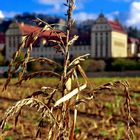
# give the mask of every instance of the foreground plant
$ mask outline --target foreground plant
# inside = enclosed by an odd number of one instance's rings
[[[36,109],[39,113],[41,118],[39,123],[37,132],[35,137],[41,137],[41,125],[45,119],[49,123],[48,128],[48,133],[45,138],[53,140],[60,139],[65,140],[69,139],[72,140],[74,136],[74,132],[77,118],[77,108],[78,104],[82,103],[86,103],[88,100],[92,100],[95,95],[100,91],[108,89],[110,90],[113,87],[119,87],[124,88],[126,100],[125,104],[127,109],[128,121],[127,119],[128,130],[130,130],[129,122],[132,118],[130,112],[130,98],[128,90],[128,86],[127,82],[120,82],[110,83],[100,86],[99,88],[93,89],[82,67],[81,66],[81,62],[85,60],[90,54],[86,54],[78,57],[73,60],[70,60],[70,48],[73,44],[78,38],[78,36],[71,36],[71,29],[74,22],[72,19],[73,10],[75,9],[75,0],[67,0],[64,6],[68,7],[67,14],[66,13],[67,18],[66,33],[61,33],[54,29],[53,26],[39,19],[35,20],[39,24],[46,24],[43,28],[24,37],[23,42],[19,46],[12,59],[9,65],[8,78],[4,86],[3,90],[5,90],[10,82],[13,74],[20,67],[22,67],[22,71],[19,75],[18,80],[15,84],[19,86],[25,81],[29,80],[37,76],[42,76],[55,77],[59,79],[57,86],[51,87],[43,87],[26,98],[19,101],[12,106],[7,110],[3,119],[1,123],[1,127],[3,128],[10,117],[15,116],[15,125],[17,124],[19,115],[20,115],[22,110],[24,106],[28,106]],[[48,58],[44,57],[35,58],[31,58],[32,47],[43,32],[50,30],[50,35],[52,34],[56,36],[56,40],[51,39],[51,37],[46,41],[55,43],[54,48],[57,52],[62,53],[64,61],[62,68],[63,68],[62,73],[58,73],[53,71],[39,71],[31,73],[27,73],[27,64],[30,62],[42,62],[46,63],[50,65],[60,66],[58,63]],[[24,59],[20,61],[15,60],[20,54],[20,52],[26,47],[26,52],[24,55]],[[88,90],[87,94],[81,98],[80,95],[81,92],[84,92],[85,89]],[[84,80],[83,84],[80,82],[78,77],[79,73]],[[73,110],[73,118],[70,112],[71,110]]]

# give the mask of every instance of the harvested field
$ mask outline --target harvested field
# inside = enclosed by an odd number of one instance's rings
[[[75,131],[75,140],[127,140],[127,117],[124,109],[125,97],[124,93],[121,89],[117,88],[112,90],[104,90],[100,92],[95,94],[94,100],[86,103],[81,103],[78,107],[78,116],[77,123]],[[39,113],[38,113],[32,109],[25,107],[21,113],[21,116],[16,127],[14,125],[14,117],[9,120],[7,124],[4,128],[4,132],[1,131],[0,139],[11,140],[32,140],[36,139],[35,136],[37,129],[37,125],[39,121]],[[11,84],[5,92],[1,92],[0,99],[0,112],[1,120],[4,113],[8,107],[20,99],[22,99],[30,95],[35,91],[39,90],[43,86],[51,86],[58,83],[56,79],[39,78],[23,83],[21,87],[17,87]],[[134,140],[138,140],[140,136],[140,96],[140,78],[89,78],[94,88],[109,82],[120,80],[127,80],[130,84],[130,94],[132,99],[131,104],[131,113],[136,123],[130,121],[130,125],[134,133],[132,137]],[[41,139],[44,140],[46,139],[46,134],[48,134],[47,129],[48,124],[46,120],[43,124],[41,131],[42,136]],[[1,90],[5,79],[0,79],[0,86]],[[81,96],[87,94],[86,91],[81,94]],[[73,109],[71,109],[71,114],[73,113]],[[14,82],[15,78],[14,80],[11,82]]]

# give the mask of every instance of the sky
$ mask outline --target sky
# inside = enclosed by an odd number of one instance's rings
[[[88,19],[96,19],[98,15],[102,12],[107,18],[112,20],[117,18],[118,19],[125,25],[138,27],[140,30],[140,0],[76,0],[76,8],[73,16],[75,20],[82,21]],[[63,16],[66,12],[66,7],[62,5],[64,4],[66,0],[0,0],[0,18],[6,18],[13,17],[14,15],[26,12],[31,12],[41,13],[49,15],[54,15]]]

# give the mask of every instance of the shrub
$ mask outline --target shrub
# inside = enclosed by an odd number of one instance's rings
[[[139,65],[140,67],[139,63],[134,60],[126,59],[117,59],[113,62],[112,63],[112,70],[118,71],[131,70],[135,70],[139,69]]]
[[[88,60],[85,60],[82,64],[83,69],[87,72],[93,71],[93,64],[94,60],[90,59],[86,59]]]
[[[106,65],[104,61],[105,60],[99,60],[87,59],[89,60],[85,60],[82,65],[84,70],[87,72],[91,72],[104,71]]]
[[[4,57],[0,52],[0,65],[4,65]]]
[[[36,71],[45,70],[54,71],[55,69],[55,67],[49,65],[44,63],[34,62],[30,62],[32,63],[28,63],[27,68],[28,73],[29,72]]]
[[[97,65],[95,65],[96,71],[104,71],[106,66],[106,64],[104,60],[98,60],[98,62],[97,60],[95,64]]]

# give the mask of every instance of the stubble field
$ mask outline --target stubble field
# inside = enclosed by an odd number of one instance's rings
[[[126,140],[128,132],[127,131],[127,116],[124,109],[125,97],[123,90],[116,88],[112,90],[103,90],[96,94],[93,100],[86,103],[80,104],[78,108],[78,116],[77,123],[75,131],[75,140]],[[14,125],[14,117],[10,119],[4,128],[3,133],[0,129],[0,139],[5,140],[36,140],[35,135],[37,130],[37,126],[39,121],[39,113],[33,109],[28,108],[24,108],[19,119],[16,128]],[[8,87],[8,89],[0,94],[0,121],[1,121],[5,111],[9,106],[13,104],[20,99],[22,99],[30,95],[35,91],[39,90],[43,86],[53,86],[57,84],[57,79],[49,78],[36,78],[36,79],[28,81],[25,83],[23,83],[21,87],[17,87],[12,84]],[[112,82],[120,80],[126,80],[129,82],[130,86],[131,106],[131,114],[136,122],[129,122],[134,134],[130,135],[133,140],[139,140],[140,138],[140,82],[140,78],[89,78],[94,88],[96,88],[109,82]],[[46,119],[41,129],[41,138],[39,138],[43,140],[47,139],[46,136],[48,134],[47,129],[48,124]],[[5,80],[6,79],[0,79],[0,91]],[[71,116],[72,118],[73,109],[71,109]],[[86,91],[80,94],[87,94]],[[12,82],[14,83],[15,78]]]

